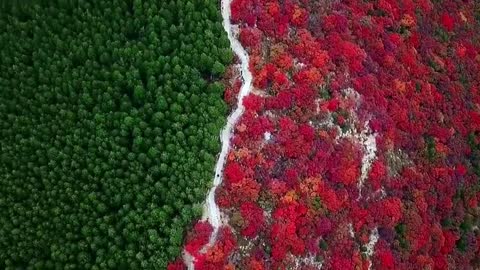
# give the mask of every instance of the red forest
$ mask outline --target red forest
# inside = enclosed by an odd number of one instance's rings
[[[196,256],[195,269],[377,269],[480,269],[480,209],[478,205],[480,194],[480,5],[471,0],[378,0],[374,1],[234,0],[232,4],[232,22],[240,26],[239,39],[250,55],[250,69],[254,76],[254,91],[243,100],[246,110],[236,127],[224,172],[224,181],[217,190],[216,201],[229,222],[220,231],[214,244],[201,251],[213,229],[201,221],[193,229],[185,244],[185,249]],[[241,83],[238,78],[226,91],[225,98],[232,107]],[[179,261],[171,264],[169,269],[185,269]]]

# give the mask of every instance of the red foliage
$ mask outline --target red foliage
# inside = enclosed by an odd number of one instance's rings
[[[193,233],[192,237],[187,237],[187,239],[185,245],[185,250],[187,251],[192,255],[196,256],[200,250],[204,245],[208,243],[211,234],[213,230],[212,226],[207,222],[201,221],[200,221],[195,224],[192,234]]]
[[[262,261],[255,259],[250,259],[247,265],[247,270],[265,270],[264,263],[263,265]]]
[[[207,250],[205,254],[202,254],[196,257],[195,265],[195,269],[205,270],[228,269],[228,258],[234,250],[236,246],[236,242],[234,237],[230,229],[225,227],[221,227],[218,232],[217,240],[214,245]]]
[[[467,172],[467,168],[462,164],[460,164],[456,166],[456,171],[460,176],[464,176]]]
[[[252,28],[242,28],[240,32],[239,39],[242,44],[247,47],[249,47],[253,49],[259,49],[259,46],[261,46],[261,42],[262,34],[258,29]]]
[[[338,147],[338,151],[336,151],[329,161],[329,166],[328,170],[330,173],[330,179],[335,182],[343,184],[347,186],[352,186],[356,185],[360,176],[360,165],[361,161],[360,154],[353,144],[352,144],[347,141],[343,141]]]
[[[272,259],[276,261],[282,261],[289,251],[290,252],[295,255],[301,255],[305,250],[305,244],[297,233],[297,222],[300,217],[306,214],[307,209],[304,205],[288,204],[283,207],[278,208],[274,211],[273,216],[276,221],[272,226],[270,230],[270,239],[272,247]]]
[[[290,11],[290,20],[292,25],[298,27],[305,27],[308,21],[308,13],[305,9],[298,6],[299,5],[294,5],[292,9]]]
[[[168,270],[186,270],[187,268],[184,264],[180,259],[177,259],[177,260],[168,264],[167,269]]]
[[[389,198],[383,200],[378,203],[377,207],[378,207],[372,215],[376,218],[381,225],[387,227],[393,227],[401,219],[402,215],[402,201],[398,198]]]
[[[230,184],[234,184],[240,182],[245,176],[244,172],[242,168],[238,163],[234,162],[229,162],[225,167],[224,172],[226,183]]]
[[[447,254],[451,252],[455,246],[456,241],[460,238],[457,234],[451,231],[444,231],[443,234],[445,240],[444,241],[443,246],[441,246],[441,251],[443,254]]]
[[[329,111],[335,111],[339,108],[340,102],[338,99],[332,99],[327,102],[327,106],[326,106]]]
[[[254,180],[250,178],[244,178],[243,180],[237,183],[231,185],[223,189],[219,189],[216,195],[216,201],[219,206],[225,208],[229,208],[235,206],[239,206],[242,202],[251,201],[256,201],[258,198],[260,190],[260,185]]]
[[[371,262],[373,269],[413,269],[480,268],[480,240],[469,224],[480,217],[477,210],[480,191],[475,168],[480,155],[480,47],[472,41],[479,38],[479,24],[475,22],[475,1],[403,1],[381,0],[377,1],[233,0],[232,5],[232,22],[240,24],[239,40],[248,50],[255,91],[243,100],[246,111],[237,124],[224,172],[224,181],[217,190],[216,199],[224,214],[240,213],[242,221],[231,236],[256,247],[241,252],[222,246],[220,239],[205,256],[198,255],[200,269],[230,269],[229,258],[234,258],[239,269],[285,269],[296,265],[293,257],[322,256],[325,269],[368,269]],[[377,227],[379,238],[371,258],[360,248],[369,242],[369,235]],[[239,87],[238,81],[226,88],[225,99],[231,104]],[[372,156],[363,139],[371,133],[375,134],[376,150]],[[187,238],[188,249],[196,250],[200,244],[192,245],[188,239],[204,239],[200,232],[198,237]],[[316,269],[315,264],[306,263],[303,269]],[[367,176],[361,186],[360,176]],[[365,167],[367,159],[373,163]]]
[[[283,53],[278,55],[277,55],[275,59],[273,60],[274,62],[280,69],[288,71],[289,70],[293,67],[293,58],[287,53]]]
[[[243,218],[246,222],[246,226],[241,232],[243,236],[251,238],[255,237],[258,233],[264,221],[263,213],[263,209],[251,202],[244,202],[240,208],[240,212]]]
[[[344,198],[336,193],[335,190],[329,187],[324,183],[323,182],[319,184],[317,192],[328,210],[333,212],[337,211],[341,208],[344,201]]]
[[[264,105],[264,101],[261,97],[256,95],[251,94],[243,98],[243,105],[244,105],[246,110],[253,111],[258,111],[262,110]]]
[[[443,13],[440,18],[442,26],[448,31],[452,31],[454,28],[455,24],[455,20],[451,15],[447,13]]]
[[[376,251],[375,256],[375,258],[371,261],[373,261],[374,267],[375,269],[384,270],[389,270],[396,269],[395,266],[395,261],[393,255],[391,251],[385,248]]]
[[[387,176],[386,173],[387,175],[386,167],[382,161],[378,160],[377,160],[373,162],[373,163],[370,171],[368,180],[374,190],[376,190],[380,189]]]

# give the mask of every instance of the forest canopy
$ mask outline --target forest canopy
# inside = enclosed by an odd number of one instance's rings
[[[222,28],[218,2],[213,0],[165,1],[80,1],[50,4],[32,4],[0,10],[0,147],[0,269],[165,269],[168,262],[180,254],[185,230],[201,212],[201,203],[211,183],[216,154],[220,150],[219,132],[224,123],[227,107],[222,99],[224,86],[221,81],[225,68],[233,58],[226,35]]]

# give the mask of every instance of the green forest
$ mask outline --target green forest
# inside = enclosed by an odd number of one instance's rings
[[[220,150],[219,132],[225,121],[227,107],[223,100],[222,75],[234,57],[222,26],[218,0],[131,0],[93,1],[73,1],[29,4],[19,1],[17,7],[2,3],[0,16],[0,269],[165,269],[168,262],[180,255],[185,232],[202,213],[202,202],[211,184],[216,155]]]

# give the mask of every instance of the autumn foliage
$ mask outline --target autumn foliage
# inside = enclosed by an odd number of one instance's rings
[[[318,263],[323,263],[323,269],[408,269],[480,269],[480,220],[478,202],[480,198],[480,43],[480,20],[473,1],[387,0],[371,1],[233,0],[232,5],[232,20],[241,26],[240,39],[250,55],[255,91],[243,100],[246,110],[236,128],[224,174],[224,181],[215,195],[222,211],[228,218],[232,237],[239,246],[227,250],[232,253],[223,266],[232,264],[238,269],[283,269],[296,265],[309,269],[318,269]]]

